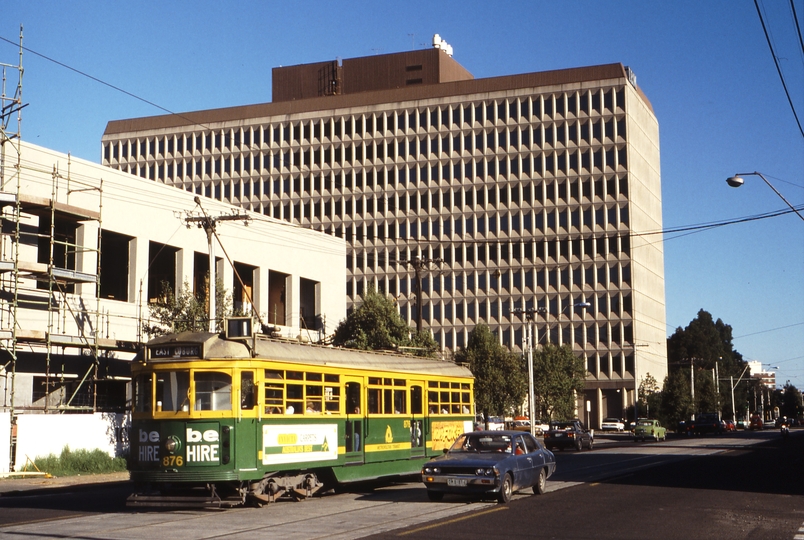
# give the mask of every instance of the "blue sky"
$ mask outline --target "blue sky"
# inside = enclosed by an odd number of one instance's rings
[[[143,1],[139,2],[0,0],[0,36],[18,43],[19,25],[24,24],[24,46],[170,111],[179,112],[271,101],[272,67],[403,51],[428,46],[436,32],[454,47],[454,58],[477,78],[617,62],[631,67],[655,110],[660,128],[664,227],[671,228],[753,216],[787,207],[758,177],[747,177],[743,188],[729,189],[724,179],[738,172],[761,171],[793,205],[804,205],[804,140],[782,87],[753,1],[560,1],[405,1],[299,2]],[[790,215],[665,237],[665,267],[668,334],[689,323],[701,308],[733,327],[735,348],[747,358],[779,367],[776,380],[804,388],[804,220]],[[28,52],[24,56],[22,139],[98,163],[101,137],[108,120],[163,114],[162,110]],[[759,0],[800,121],[804,124],[804,55],[796,37],[789,1]],[[18,48],[0,40],[0,63],[16,63]],[[800,21],[804,25],[804,0],[793,0]]]

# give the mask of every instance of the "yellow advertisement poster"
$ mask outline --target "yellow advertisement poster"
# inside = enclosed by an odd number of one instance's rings
[[[446,421],[444,422],[434,422],[431,424],[432,434],[432,449],[436,451],[440,451],[451,446],[458,436],[467,431],[471,431],[472,421]]]

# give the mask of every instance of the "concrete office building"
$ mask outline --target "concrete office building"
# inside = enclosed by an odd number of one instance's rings
[[[512,308],[540,310],[535,322],[538,341],[570,344],[588,365],[586,404],[579,399],[579,411],[595,427],[604,416],[622,416],[633,403],[636,382],[648,373],[661,382],[666,374],[666,340],[662,237],[654,233],[662,228],[658,124],[650,104],[629,69],[617,64],[477,79],[453,59],[439,38],[431,49],[273,69],[273,102],[269,103],[109,122],[102,139],[103,165],[343,238],[349,243],[345,292],[351,307],[369,285],[395,296],[402,316],[413,323],[419,315],[443,349],[458,349],[478,322],[488,324],[506,346],[521,348],[525,322]],[[422,294],[416,294],[416,266],[420,268]]]

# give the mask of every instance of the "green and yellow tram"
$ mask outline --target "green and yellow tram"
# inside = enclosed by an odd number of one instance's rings
[[[473,379],[469,370],[454,363],[427,358],[331,348],[253,336],[231,339],[221,334],[188,332],[152,339],[132,366],[133,396],[130,473],[138,489],[129,499],[129,505],[210,505],[221,506],[270,502],[281,496],[308,497],[324,486],[385,477],[418,473],[423,463],[450,445],[463,432],[473,429]]]

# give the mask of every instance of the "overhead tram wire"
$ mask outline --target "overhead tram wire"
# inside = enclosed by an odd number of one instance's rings
[[[804,55],[804,39],[802,38],[802,34],[797,14],[795,7],[794,0],[789,0],[789,4],[791,9],[792,17],[794,23],[796,28],[802,55]]]
[[[199,126],[208,130],[212,130],[209,126],[196,122],[180,113],[175,112],[168,109],[151,101],[91,75],[48,56],[18,44],[0,35],[0,40],[21,48],[25,51],[76,73],[89,79],[126,95],[149,105],[167,113],[172,116],[176,116],[190,122],[190,125]]]
[[[804,130],[798,116],[784,77],[768,31],[759,5],[758,0],[753,0],[762,26],[762,28],[764,33],[780,79],[789,103],[792,112],[802,136],[804,138]]]

